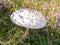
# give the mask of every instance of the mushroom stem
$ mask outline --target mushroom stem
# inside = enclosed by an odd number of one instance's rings
[[[25,32],[25,36],[26,38],[29,34],[29,28],[26,28]]]

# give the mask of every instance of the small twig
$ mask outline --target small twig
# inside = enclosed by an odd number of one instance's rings
[[[6,45],[6,42],[4,42],[0,41],[1,45]]]

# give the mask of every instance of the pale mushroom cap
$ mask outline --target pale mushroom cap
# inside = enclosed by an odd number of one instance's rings
[[[36,10],[32,9],[33,10],[29,9],[19,9],[21,10],[16,10],[16,11],[12,13],[10,17],[12,21],[13,22],[18,25],[24,27],[34,29],[38,29],[44,27],[46,24],[46,20],[44,16],[41,14],[43,13],[41,13]]]

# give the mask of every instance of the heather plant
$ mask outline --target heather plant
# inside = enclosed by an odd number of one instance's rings
[[[60,0],[10,0],[8,4],[6,4],[6,7],[8,8],[0,10],[0,45],[60,45]],[[10,16],[12,12],[18,9],[22,9],[20,8],[30,8],[35,9],[41,12],[41,14],[42,12],[45,17],[46,17],[46,21],[47,23],[45,27],[40,29],[30,29],[29,32],[29,36],[26,36],[24,35],[25,29],[24,27],[20,27],[16,25],[13,23],[12,22],[10,19]],[[27,33],[28,35],[28,32]]]

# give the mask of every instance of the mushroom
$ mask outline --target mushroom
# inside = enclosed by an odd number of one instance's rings
[[[26,29],[25,35],[28,31],[30,30],[28,29],[38,29],[42,28],[46,25],[46,21],[45,16],[42,16],[44,15],[40,12],[34,9],[30,9],[22,8],[22,9],[14,11],[11,15],[10,17],[13,23],[17,24],[19,26],[25,27]]]

